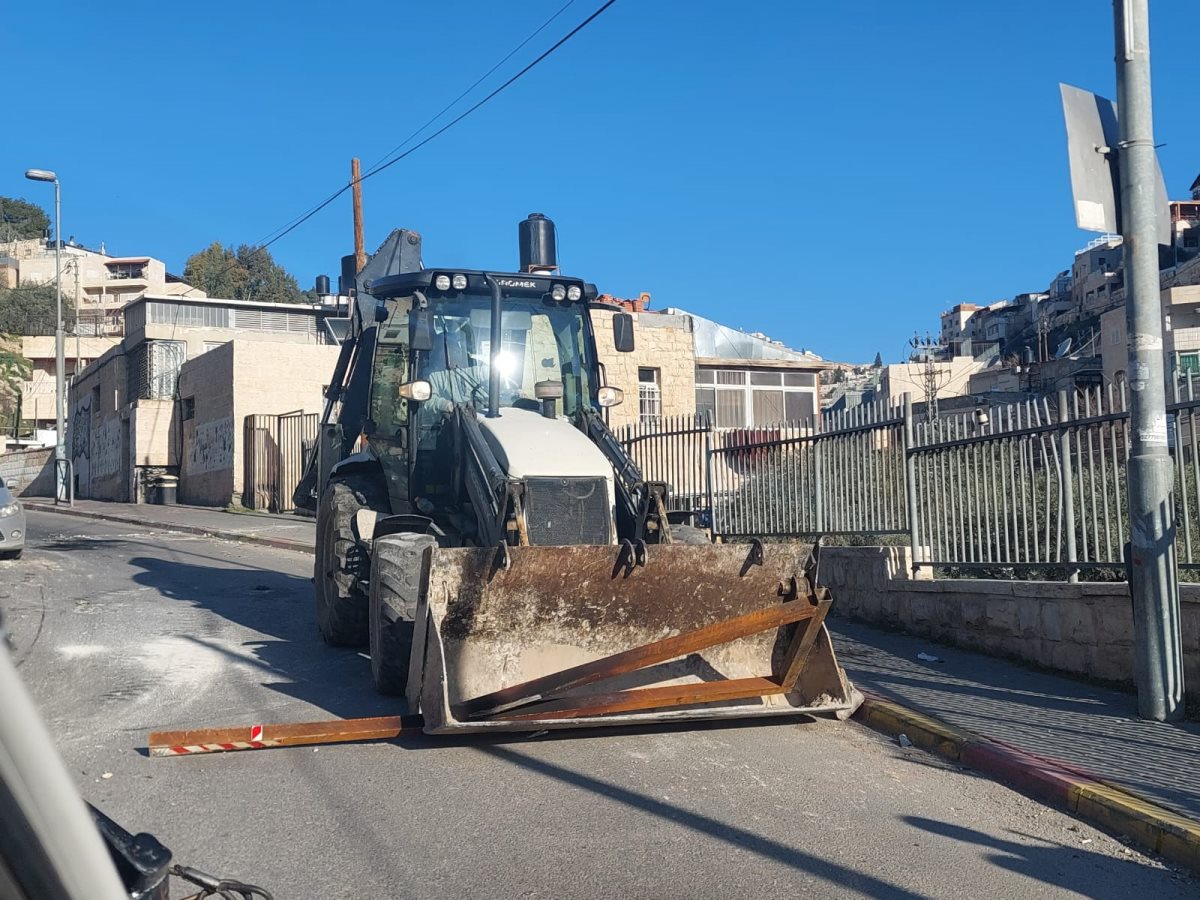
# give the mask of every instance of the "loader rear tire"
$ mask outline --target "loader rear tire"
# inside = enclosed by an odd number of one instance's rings
[[[383,537],[374,542],[371,566],[369,618],[370,654],[372,675],[376,688],[387,696],[403,696],[407,687],[417,607],[428,572],[428,549],[437,545],[434,537],[424,534],[402,533]]]
[[[368,643],[368,612],[369,561],[361,557],[362,551],[355,537],[352,524],[355,514],[361,509],[371,509],[386,513],[388,509],[387,493],[377,478],[359,474],[332,480],[322,497],[317,516],[314,578],[317,624],[324,640],[334,646],[359,647]]]
[[[670,530],[671,539],[673,543],[684,545],[708,545],[712,543],[706,532],[696,527],[685,525],[671,525]]]

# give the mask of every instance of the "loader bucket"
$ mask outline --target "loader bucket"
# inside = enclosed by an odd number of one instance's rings
[[[827,590],[813,586],[810,545],[647,545],[428,549],[426,588],[418,606],[408,689],[409,708],[422,710],[427,733],[498,730],[519,731],[663,721],[824,713],[847,717],[862,700],[837,664],[823,620],[831,602]]]

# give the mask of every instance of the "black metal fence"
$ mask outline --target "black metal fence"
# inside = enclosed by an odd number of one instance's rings
[[[826,418],[818,429],[806,422],[787,422],[751,428],[718,429],[705,417],[664,417],[661,422],[628,426],[616,430],[619,439],[647,479],[666,481],[671,487],[671,510],[694,510],[722,538],[862,532],[906,533],[903,408],[876,404]]]
[[[669,482],[676,493],[675,508],[695,510],[717,537],[906,534],[913,548],[915,565],[997,574],[1032,571],[1075,579],[1082,570],[1122,570],[1127,533],[1126,474],[1130,449],[1129,420],[1124,391],[1110,385],[1012,404],[984,404],[964,413],[918,422],[908,401],[892,406],[876,404],[825,417],[816,428],[792,422],[749,429],[717,429],[705,420],[665,420],[661,430],[649,425],[623,429],[618,436],[647,476]],[[1168,432],[1176,477],[1176,545],[1180,568],[1200,568],[1200,375],[1192,373],[1177,382],[1168,417]]]

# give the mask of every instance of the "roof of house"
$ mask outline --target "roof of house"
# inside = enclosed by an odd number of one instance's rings
[[[335,308],[308,303],[281,303],[246,301],[208,297],[192,297],[183,295],[146,293],[127,303],[126,309],[145,302],[156,301],[237,308],[251,308],[292,312],[309,313],[315,315],[331,313]]]
[[[823,358],[806,350],[794,350],[761,334],[751,334],[677,308],[672,308],[665,311],[672,314],[687,315],[692,319],[694,348],[698,362],[712,363],[716,361],[736,361],[744,363],[789,363],[824,369],[828,364]]]

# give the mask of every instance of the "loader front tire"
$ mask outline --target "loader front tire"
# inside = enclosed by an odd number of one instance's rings
[[[371,509],[387,513],[387,494],[377,478],[360,475],[349,475],[330,482],[322,497],[317,516],[314,579],[317,624],[324,640],[334,646],[359,647],[368,643],[368,564],[353,532],[353,518],[360,509]]]
[[[371,567],[369,615],[370,652],[372,676],[377,689],[387,696],[403,696],[407,686],[412,649],[415,618],[422,589],[428,577],[428,550],[437,544],[433,537],[425,534],[403,533],[383,537],[374,542]]]

